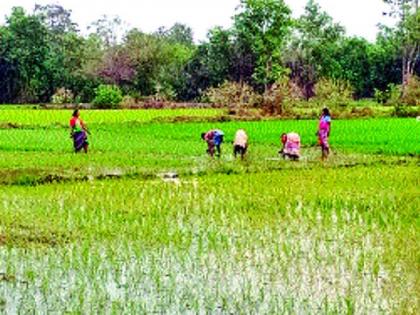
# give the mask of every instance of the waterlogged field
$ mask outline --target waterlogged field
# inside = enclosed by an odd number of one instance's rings
[[[20,115],[18,110],[0,110],[0,313],[100,313],[121,314],[144,313],[259,313],[384,314],[419,313],[419,247],[420,171],[418,157],[420,153],[420,123],[409,119],[350,120],[334,121],[331,140],[333,154],[328,162],[321,163],[315,135],[316,121],[295,121],[221,122],[216,118],[224,113],[218,110],[190,111],[89,111],[81,113],[91,130],[91,152],[87,155],[71,153],[71,144],[66,127],[71,111],[24,110]],[[302,161],[295,163],[277,160],[278,138],[281,131],[300,132],[304,144]],[[224,129],[227,141],[222,159],[213,161],[205,156],[205,144],[200,141],[200,132],[213,127]],[[230,142],[236,128],[246,128],[252,140],[247,161],[233,161]],[[171,171],[180,174],[176,180],[163,180],[157,175]],[[196,118],[215,121],[200,123]]]

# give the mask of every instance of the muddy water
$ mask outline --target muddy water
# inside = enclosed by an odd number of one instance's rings
[[[0,274],[9,275],[7,279],[0,280],[1,310],[8,314],[18,314],[36,311],[41,314],[46,313],[81,312],[128,313],[151,312],[166,313],[206,312],[215,313],[243,312],[260,313],[306,313],[336,311],[353,311],[360,314],[389,313],[393,301],[386,295],[385,284],[388,278],[387,270],[380,261],[381,248],[371,242],[372,235],[364,235],[362,246],[354,247],[349,241],[351,235],[335,231],[321,237],[317,231],[309,231],[304,227],[290,227],[276,231],[264,229],[253,235],[233,235],[220,250],[212,247],[212,240],[203,236],[195,237],[190,247],[184,249],[165,247],[150,249],[142,248],[141,244],[124,242],[111,244],[105,247],[94,247],[73,245],[60,249],[24,250],[0,248]],[[378,266],[374,273],[373,263]],[[362,256],[365,260],[360,264]]]

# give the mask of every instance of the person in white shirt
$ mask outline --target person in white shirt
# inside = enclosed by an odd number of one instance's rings
[[[235,159],[239,153],[241,157],[241,159],[243,159],[246,153],[248,146],[248,136],[245,131],[246,130],[240,129],[236,132],[235,136],[233,146],[234,144],[234,153]]]

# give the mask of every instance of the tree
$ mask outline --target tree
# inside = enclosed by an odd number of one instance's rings
[[[173,43],[181,44],[187,46],[191,46],[194,44],[193,41],[193,33],[191,28],[184,24],[180,23],[175,23],[170,29],[166,29],[163,27],[159,28],[157,32],[156,32],[158,36],[161,36],[170,42]]]
[[[97,20],[91,23],[88,27],[88,29],[92,29],[97,36],[102,39],[103,42],[106,47],[110,47],[116,45],[121,36],[124,31],[124,24],[120,17],[116,16],[112,17],[108,17],[107,15],[103,15]]]
[[[337,61],[336,55],[340,42],[344,36],[344,28],[333,21],[332,17],[327,14],[314,0],[310,0],[306,3],[304,14],[295,21],[295,30],[287,49],[287,53],[284,59],[285,62],[291,70],[291,78],[301,89],[304,96],[308,99],[314,95],[314,86],[317,80],[322,76],[329,77],[337,77],[341,69]]]
[[[251,47],[252,51],[257,57],[254,77],[257,82],[264,85],[266,91],[270,85],[280,78],[284,72],[281,60],[282,52],[288,35],[290,34],[292,22],[290,15],[291,11],[286,5],[283,0],[241,0],[240,11],[234,18],[234,30],[236,37]]]
[[[130,84],[135,77],[136,73],[133,62],[128,52],[124,48],[116,47],[112,48],[106,53],[98,70],[98,75],[107,83],[115,85],[122,86],[125,84]]]
[[[403,60],[403,86],[407,85],[408,82],[413,75],[415,70],[416,63],[420,60],[420,10],[417,5],[417,11],[405,18],[401,25],[402,31]]]
[[[18,62],[12,57],[11,44],[13,42],[12,35],[7,27],[0,26],[0,91],[0,103],[8,103],[13,102],[19,91],[19,77]]]
[[[155,34],[147,34],[133,28],[127,35],[123,44],[127,50],[134,65],[136,75],[133,81],[133,87],[136,91],[140,91],[144,95],[155,95],[157,83],[162,84],[160,76],[163,68],[171,63],[170,57],[171,55],[168,50],[168,43],[161,37]]]
[[[384,27],[383,26],[381,31],[378,35],[375,44],[370,46],[369,52],[370,76],[372,93],[375,88],[381,91],[385,91],[391,83],[394,84],[401,84],[402,60],[398,43],[396,37],[395,30]]]
[[[34,14],[37,15],[48,30],[47,35],[48,53],[44,62],[45,67],[44,78],[45,91],[43,98],[48,99],[57,89],[64,88],[73,90],[75,89],[79,90],[80,86],[88,86],[87,77],[81,76],[81,70],[84,60],[85,39],[78,34],[77,24],[72,21],[71,16],[71,10],[68,10],[57,4],[42,6],[36,4]]]
[[[34,14],[39,15],[42,20],[49,30],[50,29],[53,33],[59,34],[63,34],[69,32],[77,32],[77,24],[72,21],[71,16],[71,10],[67,10],[61,6],[57,4],[49,4],[44,6],[36,4],[34,10]]]
[[[185,78],[184,86],[179,93],[180,97],[187,100],[197,98],[208,88],[217,86],[221,84],[226,80],[234,80],[233,73],[236,70],[233,66],[233,55],[234,45],[231,31],[216,26],[207,33],[208,42],[201,44],[186,64],[183,74]]]
[[[350,83],[354,90],[356,97],[365,97],[372,96],[373,90],[371,79],[371,67],[369,54],[372,46],[368,41],[362,38],[353,37],[342,39],[337,49],[336,55],[336,59],[339,65],[339,70],[331,77],[345,81]]]
[[[37,102],[41,98],[45,97],[45,66],[44,62],[48,53],[47,35],[48,31],[37,15],[27,15],[23,8],[19,7],[14,7],[10,16],[6,18],[6,29],[3,30],[4,37],[1,37],[3,66],[8,73],[14,76],[5,79],[17,81],[7,83],[9,94],[13,89],[13,100],[20,102]]]
[[[399,40],[402,58],[402,74],[403,92],[410,78],[414,73],[415,67],[420,57],[420,21],[419,0],[384,0],[390,7],[390,11],[386,14],[399,18],[398,28]]]

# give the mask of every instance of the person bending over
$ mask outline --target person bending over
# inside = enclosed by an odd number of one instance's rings
[[[211,130],[207,132],[202,133],[201,136],[202,140],[206,141],[208,146],[207,152],[212,158],[213,156],[214,158],[215,152],[217,157],[221,157],[221,144],[223,143],[224,139],[224,134],[221,130],[215,129],[216,130]]]
[[[233,145],[234,147],[234,157],[236,158],[239,153],[242,160],[243,159],[244,159],[248,146],[248,136],[245,131],[246,130],[240,129],[236,132]]]
[[[281,136],[281,142],[283,146],[281,150],[279,152],[283,157],[284,159],[288,158],[295,161],[299,160],[300,156],[300,150],[301,142],[299,134],[295,133],[296,132],[293,132],[289,133],[283,133]]]

